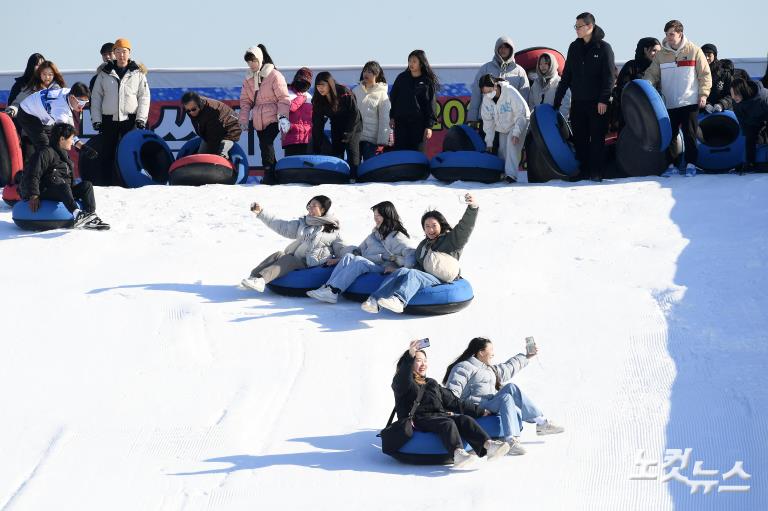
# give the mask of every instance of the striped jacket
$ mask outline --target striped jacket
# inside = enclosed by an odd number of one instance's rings
[[[656,54],[651,64],[645,72],[644,78],[660,89],[661,94],[664,99],[667,110],[697,104],[700,96],[709,96],[712,85],[712,78],[710,68],[705,56],[701,49],[683,36],[683,40],[679,49],[675,50],[671,48],[665,39],[662,45],[662,50]]]

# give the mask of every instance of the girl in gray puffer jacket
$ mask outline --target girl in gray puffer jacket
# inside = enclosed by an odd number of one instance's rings
[[[467,400],[495,413],[499,414],[506,439],[510,446],[510,455],[522,455],[526,452],[519,441],[523,421],[537,424],[536,430],[538,435],[562,433],[565,429],[547,420],[537,406],[512,383],[504,384],[527,365],[529,359],[537,354],[536,348],[528,355],[521,353],[500,364],[490,365],[490,361],[494,356],[493,344],[489,339],[478,337],[471,340],[467,348],[447,369],[442,383],[460,399]]]
[[[403,226],[395,207],[390,201],[384,201],[372,207],[375,229],[353,252],[345,254],[338,263],[326,284],[319,289],[308,291],[306,295],[328,303],[336,303],[338,299],[338,294],[345,291],[360,275],[373,272],[388,274],[401,267],[411,268],[415,262],[415,250],[410,245],[408,232]]]
[[[306,209],[308,214],[295,220],[280,220],[265,212],[261,205],[253,202],[251,209],[268,227],[282,236],[295,240],[283,250],[273,253],[252,270],[250,276],[241,281],[242,286],[262,293],[266,284],[277,278],[297,269],[312,267],[332,262],[344,252],[344,244],[338,231],[340,222],[328,213],[332,203],[328,197],[320,195],[312,198],[307,204]]]

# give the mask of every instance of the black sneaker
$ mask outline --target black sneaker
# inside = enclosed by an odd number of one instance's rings
[[[77,214],[74,219],[73,228],[77,229],[82,228],[94,218],[97,218],[94,213],[89,213],[81,210]]]
[[[93,218],[85,224],[82,228],[92,230],[110,230],[110,225],[104,222],[97,216],[93,213]]]

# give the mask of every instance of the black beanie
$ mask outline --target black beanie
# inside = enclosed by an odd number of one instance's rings
[[[716,59],[718,54],[717,48],[714,44],[708,43],[704,44],[701,48],[702,52],[707,53],[713,53]]]
[[[100,50],[100,54],[110,53],[113,52],[114,47],[114,43],[110,42],[107,42],[102,45]]]

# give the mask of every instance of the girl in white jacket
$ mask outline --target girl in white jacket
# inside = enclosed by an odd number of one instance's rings
[[[388,201],[384,201],[375,205],[371,209],[375,226],[372,233],[351,253],[345,254],[338,263],[326,284],[319,289],[308,291],[307,295],[318,300],[330,303],[336,303],[338,299],[338,294],[345,291],[358,277],[366,273],[374,272],[388,274],[401,267],[412,267],[415,262],[415,251],[410,242],[408,233],[402,224],[400,218],[394,205]]]
[[[375,61],[370,61],[365,64],[361,72],[359,85],[353,89],[357,104],[361,114],[363,127],[360,139],[360,153],[363,161],[375,156],[379,146],[389,145],[390,132],[389,117],[391,106],[389,98],[386,80],[381,66]]]
[[[505,160],[505,171],[508,182],[516,182],[521,176],[519,169],[522,150],[529,125],[530,111],[526,101],[520,93],[505,81],[486,74],[480,78],[479,84],[483,97],[481,108],[481,115],[488,153],[493,151],[494,140],[497,133],[499,137],[498,156]]]
[[[494,355],[493,342],[480,336],[472,339],[464,351],[446,370],[443,383],[457,398],[469,401],[500,416],[505,439],[510,446],[509,455],[522,455],[526,452],[519,441],[523,422],[536,423],[536,430],[538,435],[558,434],[564,432],[564,428],[546,419],[538,407],[515,384],[507,382],[528,364],[528,360],[537,354],[535,346],[529,354],[519,353],[503,363],[491,365]]]

